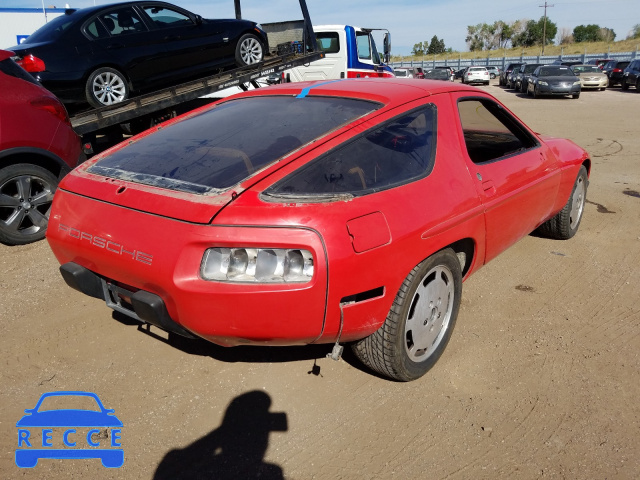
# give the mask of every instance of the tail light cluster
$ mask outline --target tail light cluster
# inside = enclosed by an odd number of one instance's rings
[[[68,114],[64,106],[57,98],[49,96],[41,96],[30,100],[30,104],[36,108],[47,111],[51,113],[65,123],[69,123],[69,119]]]
[[[15,62],[28,72],[34,73],[37,72],[41,72],[45,70],[45,65],[44,61],[35,56],[31,54],[19,59]]]

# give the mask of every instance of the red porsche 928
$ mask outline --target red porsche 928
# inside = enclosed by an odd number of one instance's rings
[[[62,181],[55,196],[47,236],[68,285],[135,319],[181,335],[200,337],[220,345],[283,345],[351,343],[357,357],[377,373],[406,382],[427,373],[446,347],[458,315],[464,278],[535,229],[558,240],[571,238],[577,231],[583,213],[591,163],[587,153],[570,141],[535,134],[491,95],[469,86],[426,80],[356,79],[311,83],[290,83],[246,92],[179,117],[142,134],[81,165]]]

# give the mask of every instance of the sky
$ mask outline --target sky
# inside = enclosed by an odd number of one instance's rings
[[[435,35],[455,51],[469,51],[465,41],[467,26],[481,23],[492,23],[498,20],[508,22],[524,19],[539,20],[544,14],[544,1],[515,0],[388,0],[306,0],[312,22],[316,25],[329,24],[345,24],[368,28],[387,28],[391,33],[393,55],[409,55],[414,44],[430,40]],[[617,40],[625,39],[635,25],[640,23],[640,0],[566,0],[561,2],[548,0],[547,16],[560,30],[564,28],[571,30],[578,25],[594,24],[615,30]],[[241,0],[242,17],[262,23],[301,19],[299,0]],[[169,0],[169,2],[201,15],[205,18],[234,18],[233,0]],[[44,0],[44,5],[62,8],[68,4],[74,8],[116,3],[109,0]],[[43,0],[0,0],[0,8],[15,7],[24,7],[42,8]],[[376,42],[381,51],[381,37],[376,37]]]

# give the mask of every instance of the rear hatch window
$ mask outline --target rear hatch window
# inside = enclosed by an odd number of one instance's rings
[[[380,104],[358,99],[330,97],[257,96],[229,101],[142,138],[104,158],[89,168],[91,173],[164,188],[198,194],[217,193],[237,184],[270,164],[331,131],[375,110]]]

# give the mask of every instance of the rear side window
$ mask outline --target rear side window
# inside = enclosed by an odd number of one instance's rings
[[[21,67],[14,62],[11,58],[8,58],[0,62],[0,72],[5,74],[34,84],[39,85],[32,75],[27,72]]]
[[[436,108],[432,104],[394,119],[382,126],[368,131],[342,146],[336,148],[302,167],[269,189],[264,193],[274,196],[323,196],[332,197],[340,194],[363,195],[390,188],[426,176],[432,169],[435,155],[436,121]]]
[[[318,47],[322,52],[327,53],[337,53],[340,51],[340,47],[339,36],[337,32],[321,32],[316,34],[316,39]]]
[[[470,99],[458,101],[458,108],[466,146],[469,157],[475,163],[483,163],[496,160],[536,146],[539,144],[520,123],[497,104],[489,100],[481,99]]]
[[[51,20],[28,37],[24,43],[31,43],[48,42],[56,40],[70,27],[75,23],[75,18],[72,14],[70,15],[65,14],[57,17]]]
[[[378,108],[379,104],[357,99],[329,97],[259,96],[229,101],[145,137],[101,160],[88,169],[93,173],[155,186],[201,194],[233,186],[273,162],[321,136]]]

